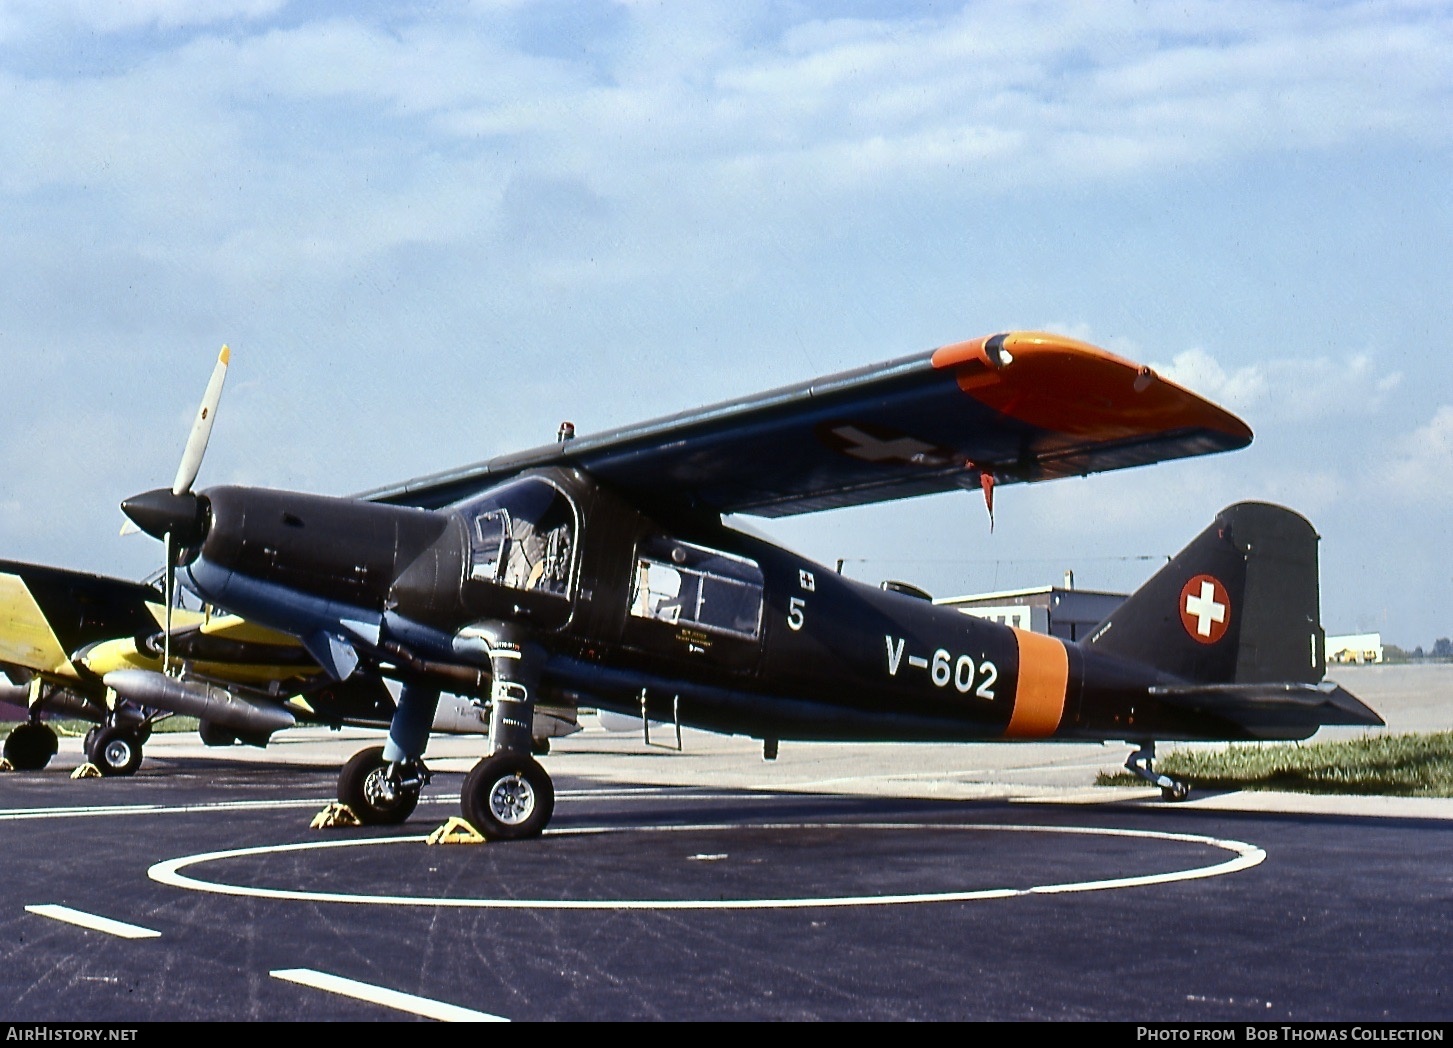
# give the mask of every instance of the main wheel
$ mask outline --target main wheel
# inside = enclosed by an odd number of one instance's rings
[[[388,764],[383,757],[383,747],[377,746],[358,751],[344,766],[340,774],[338,792],[339,801],[349,807],[362,823],[369,825],[393,825],[406,821],[416,808],[419,798],[419,791],[400,788],[388,782]]]
[[[542,767],[527,754],[499,753],[481,760],[466,777],[461,796],[464,817],[481,835],[492,840],[512,840],[540,836],[553,813],[554,795],[552,781]]]
[[[3,755],[16,769],[26,771],[43,769],[59,748],[55,732],[47,725],[27,721],[16,726],[5,739],[3,746]]]
[[[128,729],[113,727],[104,727],[94,735],[88,755],[90,762],[105,776],[130,776],[136,771],[142,760],[142,745],[136,734]]]

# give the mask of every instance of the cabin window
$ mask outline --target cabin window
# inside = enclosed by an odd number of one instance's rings
[[[469,574],[472,579],[500,584],[511,588],[561,596],[568,593],[575,544],[576,520],[573,504],[557,487],[539,478],[528,478],[505,484],[482,497],[467,508],[466,516],[472,519]]]
[[[630,612],[637,617],[699,627],[707,630],[755,639],[759,636],[763,604],[763,576],[756,562],[658,536],[643,541],[638,549],[632,590]]]

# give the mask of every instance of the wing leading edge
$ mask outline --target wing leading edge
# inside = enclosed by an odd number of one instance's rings
[[[1010,332],[947,345],[934,351],[502,457],[363,493],[370,500],[437,508],[526,469],[550,465],[574,466],[615,487],[645,498],[720,512],[777,517],[981,486],[984,476],[996,484],[1037,482],[1237,449],[1251,443],[1252,431],[1241,419],[1143,366],[1083,342],[1042,332]]]

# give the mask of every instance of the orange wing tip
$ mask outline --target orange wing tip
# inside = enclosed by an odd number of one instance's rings
[[[1142,433],[1161,431],[1193,425],[1222,432],[1248,444],[1252,438],[1251,428],[1237,416],[1154,372],[1148,367],[1073,338],[1045,332],[1026,331],[1002,333],[940,347],[930,356],[933,368],[952,370],[962,391],[1003,413],[1046,428],[1084,433],[1123,423]]]
[[[229,363],[230,359],[230,347],[224,343],[219,354],[219,362],[225,365]]]
[[[975,362],[994,368],[1002,367],[1019,357],[1046,357],[1058,355],[1089,358],[1101,362],[1118,364],[1138,371],[1150,370],[1091,344],[1053,333],[1034,331],[1017,331],[1000,333],[940,347],[932,353],[931,362],[935,368],[948,368]]]

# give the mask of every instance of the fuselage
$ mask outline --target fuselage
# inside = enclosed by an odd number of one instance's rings
[[[725,526],[715,514],[660,514],[631,504],[576,470],[551,468],[522,474],[447,509],[430,510],[262,489],[223,487],[205,492],[210,520],[203,540],[184,554],[183,583],[205,600],[254,621],[295,634],[326,662],[343,648],[371,668],[402,678],[428,677],[445,689],[483,691],[489,672],[488,624],[521,622],[547,655],[542,680],[550,700],[636,713],[719,731],[777,739],[936,741],[1015,738],[1109,739],[1239,737],[1233,725],[1157,702],[1148,689],[1169,682],[1163,673],[1054,638],[979,619],[919,598],[858,582],[758,537]]]

